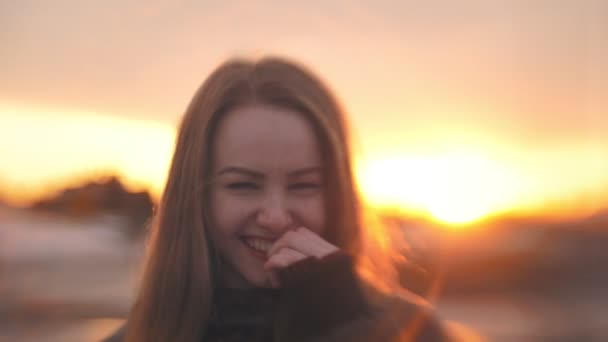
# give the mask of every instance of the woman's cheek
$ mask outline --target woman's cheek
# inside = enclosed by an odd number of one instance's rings
[[[316,196],[301,200],[297,213],[301,219],[303,227],[304,226],[310,230],[320,235],[324,233],[326,218],[325,208],[324,203],[321,197],[316,197]]]
[[[215,196],[213,198],[213,206],[215,207],[214,214],[217,223],[224,227],[231,229],[235,229],[248,217],[254,209],[254,206],[250,200],[244,199],[229,193],[224,193],[220,192]]]

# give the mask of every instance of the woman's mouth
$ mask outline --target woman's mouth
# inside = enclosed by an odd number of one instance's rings
[[[265,261],[268,257],[268,253],[271,248],[273,244],[272,240],[256,237],[250,236],[246,236],[241,238],[241,239],[244,244],[253,255],[257,258]]]

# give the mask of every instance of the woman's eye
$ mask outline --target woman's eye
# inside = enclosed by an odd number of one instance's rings
[[[289,187],[292,189],[297,190],[316,189],[320,187],[320,184],[316,183],[309,183],[304,182],[300,183],[293,184]]]
[[[254,183],[248,182],[233,182],[235,183],[230,183],[225,186],[229,189],[234,190],[254,190],[258,189],[258,185]]]

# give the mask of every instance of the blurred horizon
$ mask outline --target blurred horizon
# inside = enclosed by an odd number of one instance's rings
[[[101,215],[124,215],[128,217],[137,216],[141,222],[150,217],[153,207],[157,206],[160,198],[144,186],[131,186],[120,175],[108,172],[98,172],[93,175],[84,175],[69,182],[58,182],[49,187],[49,191],[26,202],[16,202],[8,200],[0,187],[0,207],[4,206],[8,209],[16,209],[34,213],[39,212],[68,217],[94,218]],[[550,212],[505,211],[490,213],[476,219],[464,222],[451,222],[442,220],[428,212],[414,211],[409,211],[397,205],[389,205],[379,206],[367,203],[366,207],[373,210],[375,215],[382,219],[397,220],[436,228],[441,230],[470,231],[474,232],[480,229],[503,227],[518,228],[526,228],[530,226],[547,225],[555,225],[559,227],[571,225],[584,226],[593,225],[593,229],[608,231],[608,225],[597,224],[608,220],[608,205],[598,207],[592,210],[571,213],[563,212],[557,215]],[[141,197],[148,198],[143,202],[125,202],[125,197]],[[585,223],[590,220],[590,224]]]

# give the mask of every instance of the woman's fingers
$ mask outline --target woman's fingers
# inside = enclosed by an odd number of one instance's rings
[[[268,255],[271,256],[283,248],[287,248],[295,250],[307,256],[312,256],[317,258],[321,258],[339,249],[325,240],[315,233],[304,227],[299,228],[286,232],[282,237],[275,242],[269,251]]]
[[[270,270],[282,269],[287,267],[296,262],[308,257],[298,251],[286,247],[281,249],[277,252],[269,257],[264,266],[265,269]]]
[[[268,259],[264,265],[264,268],[269,271],[269,279],[272,287],[277,288],[281,286],[277,271],[286,268],[295,263],[306,258],[311,257],[321,258],[339,249],[325,240],[315,233],[303,227],[289,231],[274,243],[268,253]]]

